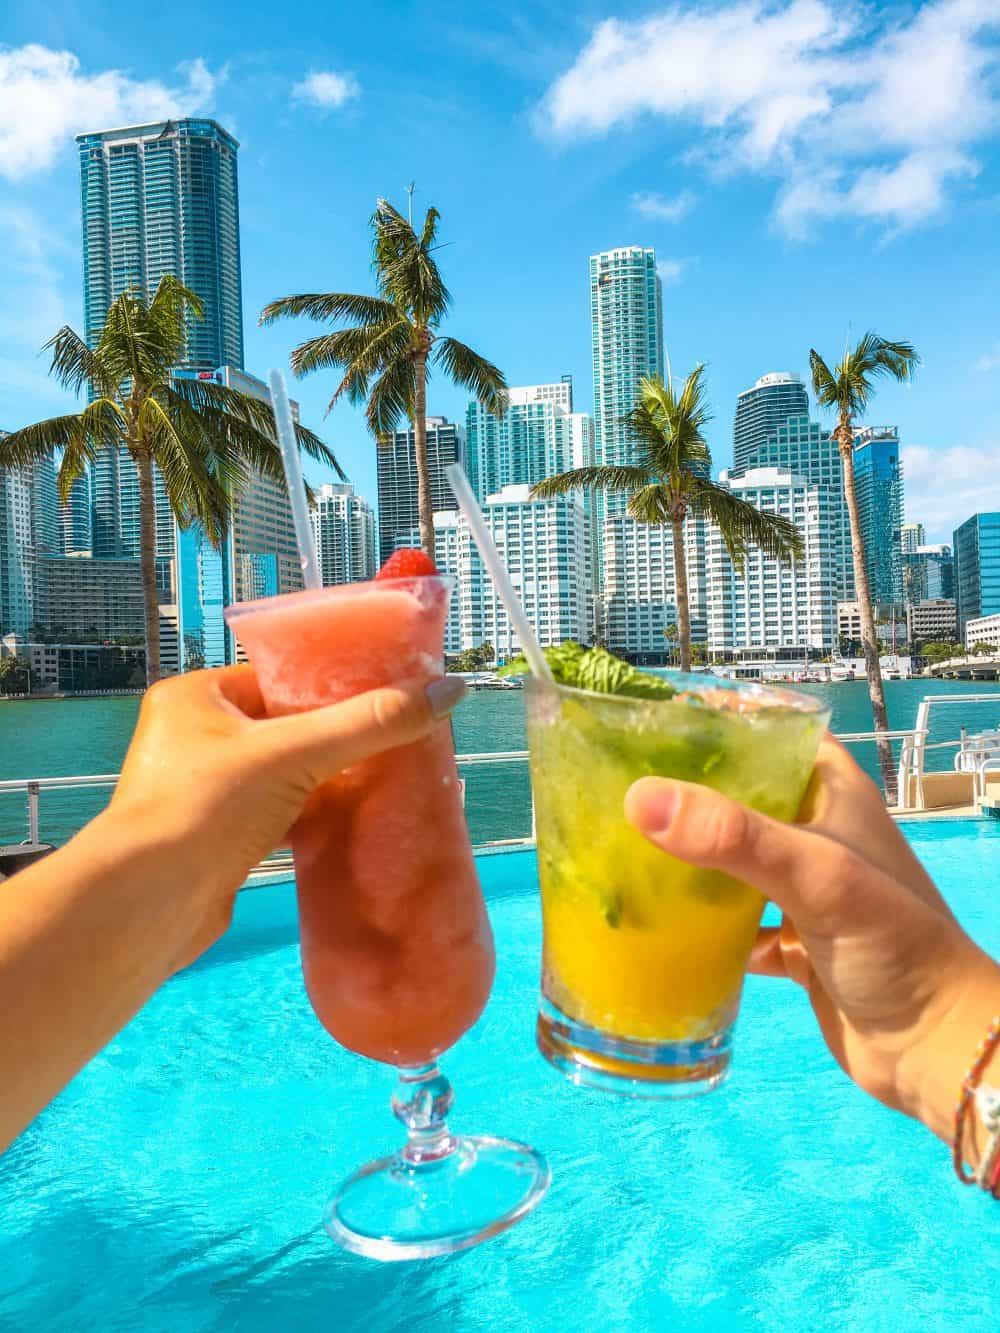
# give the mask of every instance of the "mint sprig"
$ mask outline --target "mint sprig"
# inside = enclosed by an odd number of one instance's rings
[[[675,688],[663,679],[641,671],[601,647],[586,649],[576,642],[567,642],[542,649],[556,683],[589,691],[650,700],[666,700],[677,694]],[[530,666],[522,655],[500,668],[496,674],[503,676],[530,674]]]

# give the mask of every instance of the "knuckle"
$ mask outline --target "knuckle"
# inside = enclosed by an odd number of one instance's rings
[[[726,862],[746,851],[752,842],[752,814],[746,807],[726,799],[719,799],[712,802],[704,817],[702,836],[715,855]]]
[[[384,736],[391,737],[413,730],[414,710],[411,699],[401,690],[388,688],[378,690],[373,693],[371,704],[372,717],[376,727]]]

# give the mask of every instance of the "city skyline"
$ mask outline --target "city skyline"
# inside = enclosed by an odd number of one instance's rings
[[[744,103],[717,84],[697,95],[726,104],[717,118],[701,103],[651,105],[642,90],[663,81],[622,82],[626,61],[663,62],[662,10],[632,21],[596,7],[555,26],[540,4],[452,17],[417,4],[405,14],[381,2],[336,18],[308,2],[301,16],[308,46],[270,10],[255,11],[245,34],[226,3],[210,13],[181,0],[166,30],[145,13],[97,26],[78,13],[10,15],[0,67],[8,111],[0,114],[0,173],[6,186],[0,238],[13,262],[0,329],[0,425],[14,426],[64,408],[69,400],[48,381],[37,348],[63,322],[83,324],[73,135],[179,112],[214,117],[241,142],[247,363],[259,372],[288,358],[291,331],[254,328],[262,303],[291,290],[362,289],[368,275],[366,220],[378,193],[405,202],[404,184],[417,178],[416,206],[438,205],[449,250],[449,280],[466,335],[520,384],[572,373],[579,387],[577,410],[590,411],[585,303],[576,278],[581,257],[621,243],[655,247],[665,292],[666,335],[675,371],[706,359],[715,418],[708,435],[718,468],[729,465],[735,397],[772,368],[805,374],[809,346],[827,355],[867,327],[912,340],[926,361],[912,389],[886,385],[876,398],[874,423],[899,425],[912,517],[925,522],[929,541],[941,542],[978,504],[978,479],[995,450],[1000,403],[999,278],[991,262],[998,160],[986,133],[996,103],[981,71],[994,44],[983,4],[962,19],[945,0],[884,16],[872,5],[844,18],[823,65],[794,35],[788,58],[756,60],[758,91]],[[919,40],[932,18],[968,58],[946,106],[924,107],[880,146],[855,140],[839,159],[816,160],[815,143],[847,136],[806,134],[795,112],[754,155],[752,133],[778,105],[786,69],[796,65],[826,99],[813,127],[837,128],[850,111],[856,128],[877,97],[895,108],[920,79],[895,80],[902,49],[929,62],[940,43]],[[374,495],[375,449],[357,413],[344,405],[323,425],[361,495]],[[488,210],[465,188],[483,136],[495,143],[496,172],[518,180],[519,190],[495,192]],[[405,72],[420,52],[433,53],[437,77],[403,139],[394,128],[407,98]],[[735,52],[718,47],[724,3],[716,13],[686,10],[682,39],[731,62]],[[864,98],[848,98],[843,75],[861,33],[873,52]],[[319,423],[334,384],[323,374],[297,385],[306,421]],[[777,18],[767,14],[740,36],[748,57],[769,51]],[[429,410],[461,421],[464,395],[433,385]],[[596,34],[616,22],[618,57],[600,51]],[[915,138],[969,165],[950,174]],[[376,36],[389,22],[398,36],[390,51]],[[591,71],[592,107],[579,95],[584,71]]]

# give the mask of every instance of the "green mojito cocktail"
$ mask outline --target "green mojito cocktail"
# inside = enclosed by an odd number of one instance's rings
[[[812,697],[754,686],[733,686],[708,676],[648,676],[602,655],[629,694],[526,680],[527,717],[544,923],[543,993],[538,1030],[539,1049],[575,1081],[651,1097],[685,1095],[713,1087],[726,1073],[743,978],[765,901],[760,892],[718,871],[700,869],[665,856],[624,820],[623,797],[635,779],[655,775],[705,784],[781,820],[793,820],[809,781],[829,712]]]

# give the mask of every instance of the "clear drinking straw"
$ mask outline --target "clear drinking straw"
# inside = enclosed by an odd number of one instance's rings
[[[446,467],[446,475],[460,507],[468,523],[480,554],[519,639],[523,653],[534,675],[553,684],[553,678],[534,630],[515,591],[461,464],[453,463]]]
[[[305,486],[297,440],[284,378],[281,370],[273,369],[269,374],[270,393],[278,440],[280,446],[305,589],[319,589],[322,583],[308,509]]]

